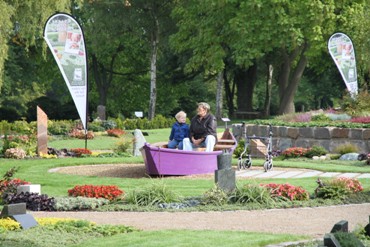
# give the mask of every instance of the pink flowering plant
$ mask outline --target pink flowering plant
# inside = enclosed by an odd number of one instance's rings
[[[356,193],[364,190],[360,182],[356,179],[343,177],[339,177],[330,181],[329,184],[330,186],[334,186],[343,188],[349,192],[350,193]]]
[[[285,158],[294,158],[305,157],[309,150],[308,148],[298,147],[292,147],[283,151],[282,154]]]
[[[269,189],[272,196],[286,198],[292,201],[299,201],[308,200],[309,198],[309,193],[301,187],[299,186],[295,186],[288,184],[290,183],[283,184],[279,184],[271,183],[269,184],[261,184],[261,186],[263,186]]]

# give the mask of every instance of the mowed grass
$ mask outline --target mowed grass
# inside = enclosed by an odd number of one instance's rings
[[[265,246],[269,244],[276,244],[284,242],[310,239],[307,236],[283,234],[278,234],[256,233],[237,231],[216,231],[204,230],[200,231],[188,230],[166,230],[164,231],[148,231],[136,232],[98,239],[91,240],[75,246],[76,247],[89,247],[112,246],[122,246],[139,247],[143,246],[150,247],[165,247],[169,246],[184,247],[209,247],[207,246],[222,247],[227,246],[234,247],[243,246],[254,247]]]

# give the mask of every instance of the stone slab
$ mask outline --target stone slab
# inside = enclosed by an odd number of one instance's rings
[[[314,177],[318,176],[324,172],[318,171],[307,171],[299,175],[294,178],[303,178],[310,177]]]
[[[339,177],[354,178],[359,176],[360,175],[362,174],[358,173],[344,173],[342,174],[341,174],[337,177]]]
[[[330,178],[335,177],[341,174],[340,172],[324,172],[324,173],[319,175],[319,177],[323,177]]]
[[[48,137],[47,132],[47,126],[48,118],[45,112],[38,106],[37,107],[37,154],[39,155],[43,154],[47,154],[48,151],[47,148]]]
[[[4,205],[4,206],[1,212],[0,217],[0,218],[4,218],[10,216],[22,214],[26,214],[26,203],[16,203],[14,204]]]
[[[23,229],[27,229],[38,225],[37,221],[34,218],[31,214],[21,214],[19,215],[13,215],[12,218],[13,218],[18,222],[19,222],[22,228]]]
[[[341,174],[342,173],[334,172],[326,172],[318,176],[321,177],[335,177]]]
[[[236,174],[234,170],[228,169],[224,169],[220,170],[216,170],[215,173],[215,182],[218,186],[221,189],[228,192],[233,191],[236,187]]]
[[[269,171],[267,172],[262,173],[264,174],[257,175],[254,177],[259,178],[263,178],[274,177],[281,174],[285,172],[286,171]]]
[[[236,171],[236,175],[239,177],[253,177],[260,174],[265,173],[263,170],[239,170],[241,171]]]
[[[370,178],[370,173],[366,173],[362,174],[356,178]]]
[[[303,171],[289,171],[285,172],[276,176],[273,177],[275,178],[289,178],[294,177],[298,175],[303,173]]]
[[[39,193],[37,194],[41,195],[41,185],[39,184],[33,184],[29,185],[19,185],[17,188],[17,194],[19,194],[23,192],[26,193],[26,192],[33,193]]]
[[[143,147],[146,140],[143,134],[140,129],[135,129],[134,132],[134,136],[133,151],[133,155],[136,156],[140,156],[142,155],[140,151],[141,148]]]

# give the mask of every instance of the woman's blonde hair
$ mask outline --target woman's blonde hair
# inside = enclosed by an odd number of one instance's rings
[[[183,111],[179,111],[175,116],[176,119],[178,120],[182,117],[186,118],[186,113]]]

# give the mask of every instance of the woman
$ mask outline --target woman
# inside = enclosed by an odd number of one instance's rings
[[[197,115],[192,118],[190,125],[190,134],[189,138],[185,138],[183,141],[183,149],[187,151],[191,151],[195,148],[202,147],[206,147],[206,152],[212,152],[217,141],[217,131],[216,133],[217,123],[216,119],[210,112],[210,105],[204,102],[200,102],[202,103],[198,103]]]

